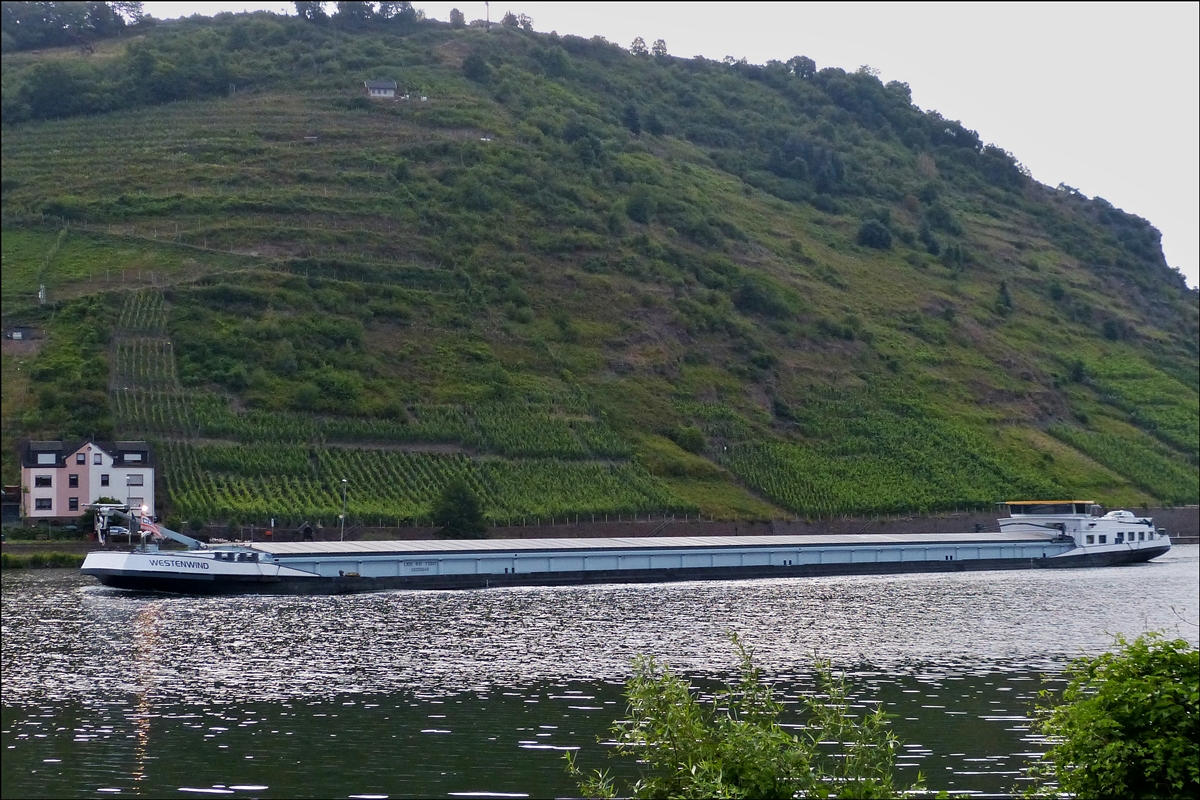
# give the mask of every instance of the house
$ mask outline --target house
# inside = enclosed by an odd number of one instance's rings
[[[155,511],[155,468],[151,447],[144,441],[93,442],[30,441],[21,448],[21,514],[26,519],[59,519],[83,516],[86,506],[104,496],[135,507],[145,506],[151,516]]]
[[[364,85],[367,91],[368,96],[373,99],[395,99],[397,84],[395,81],[365,81]]]

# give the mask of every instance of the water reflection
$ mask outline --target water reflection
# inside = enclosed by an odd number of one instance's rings
[[[584,765],[606,765],[597,742],[624,707],[619,694],[634,653],[654,653],[704,683],[737,666],[724,632],[735,629],[751,644],[790,707],[809,689],[812,658],[827,658],[850,675],[857,704],[883,702],[906,746],[901,770],[926,774],[931,787],[1001,792],[1014,785],[1025,759],[1042,748],[1027,726],[1033,696],[1072,656],[1109,647],[1113,635],[1160,628],[1196,642],[1197,594],[1197,547],[1180,547],[1162,562],[1115,569],[858,577],[641,586],[503,589],[463,592],[402,592],[344,597],[220,598],[145,597],[105,589],[70,571],[38,571],[3,575],[3,776],[6,793],[51,796],[103,793],[314,796],[506,793],[540,796],[570,792],[559,763],[564,750],[579,747]]]

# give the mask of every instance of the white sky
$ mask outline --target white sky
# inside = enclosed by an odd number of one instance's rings
[[[1008,149],[1045,185],[1065,183],[1149,220],[1162,231],[1166,262],[1183,272],[1192,288],[1200,285],[1200,4],[910,3],[620,3],[500,2],[490,12],[495,22],[508,10],[533,17],[535,30],[590,36],[598,34],[625,47],[636,37],[665,40],[672,55],[747,58],[752,64],[806,54],[821,68],[831,66],[852,70],[865,63],[881,70],[881,79],[909,82],[915,104],[976,129],[984,141]],[[144,2],[145,11],[158,18],[260,9],[295,14],[291,3],[205,2]],[[470,19],[485,17],[484,2],[417,2],[430,18],[445,20],[456,6]]]

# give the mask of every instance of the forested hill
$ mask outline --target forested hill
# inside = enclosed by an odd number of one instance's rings
[[[407,4],[349,4],[333,18],[287,18],[261,13],[132,26],[81,46],[19,50],[6,27],[3,63],[3,310],[5,330],[22,324],[46,335],[30,344],[6,342],[4,353],[4,483],[15,483],[18,440],[88,435],[155,440],[165,476],[165,513],[177,521],[329,518],[341,510],[340,479],[351,480],[350,517],[361,522],[420,520],[449,479],[465,478],[493,521],[658,512],[732,517],[807,516],[984,506],[1016,496],[1092,498],[1113,505],[1197,503],[1200,426],[1198,296],[1164,260],[1154,226],[1099,199],[1036,183],[1011,155],[962,124],[912,106],[908,85],[794,59],[760,65],[672,57],[665,42],[624,48],[601,39],[539,33],[527,17],[485,27],[425,20]],[[364,81],[396,81],[396,99],[367,99]]]

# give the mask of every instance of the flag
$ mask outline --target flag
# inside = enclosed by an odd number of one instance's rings
[[[148,532],[154,536],[162,538],[162,534],[160,528],[148,517],[144,515],[139,515],[138,520],[140,529]]]

